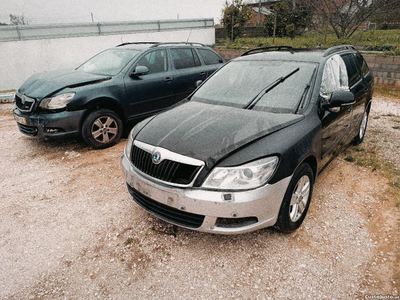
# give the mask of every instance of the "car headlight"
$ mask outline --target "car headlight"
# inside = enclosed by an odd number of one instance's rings
[[[125,148],[125,154],[128,159],[132,158],[130,157],[132,149],[133,143],[133,133],[136,126],[130,131]]]
[[[75,93],[64,93],[66,94],[62,94],[52,97],[48,98],[44,98],[41,102],[39,106],[44,109],[53,110],[65,108],[68,103],[72,100],[75,95]]]
[[[226,190],[239,190],[256,188],[265,184],[271,177],[273,175],[279,160],[277,156],[260,159],[237,167],[215,167],[203,184],[202,187],[206,188]]]

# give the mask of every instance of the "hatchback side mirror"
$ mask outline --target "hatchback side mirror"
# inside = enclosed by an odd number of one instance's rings
[[[130,74],[131,78],[133,76],[137,76],[137,77],[142,75],[146,75],[149,74],[149,69],[145,66],[137,66]]]
[[[354,104],[355,102],[354,94],[352,92],[344,90],[337,90],[339,91],[335,91],[332,93],[328,103],[323,106],[326,108],[333,108],[350,105]]]

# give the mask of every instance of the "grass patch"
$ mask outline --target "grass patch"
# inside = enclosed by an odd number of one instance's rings
[[[324,43],[324,35],[314,31],[306,32],[300,36],[296,36],[293,40],[289,37],[277,37],[273,45],[273,37],[237,38],[233,43],[228,39],[216,39],[216,47],[231,49],[248,49],[278,45],[286,46],[290,46],[294,48],[302,48],[313,49],[321,44],[323,49],[338,45],[346,44],[350,44],[358,46],[358,48],[370,51],[381,51],[385,54],[390,55],[400,55],[400,30],[396,29],[394,30],[370,30],[366,32],[360,31],[356,32],[350,39],[338,39],[334,33],[328,34],[326,43]]]
[[[364,141],[363,147],[358,146],[352,147],[347,148],[344,160],[351,162],[363,167],[367,167],[372,169],[372,171],[376,171],[378,172],[388,179],[388,183],[389,187],[388,192],[393,195],[396,202],[395,206],[399,207],[400,203],[398,203],[400,192],[400,170],[396,166],[391,163],[387,162],[384,158],[379,156],[378,153],[380,148],[373,139],[368,141]]]
[[[400,91],[393,90],[385,88],[376,88],[375,86],[374,91],[374,96],[377,97],[381,96],[382,97],[387,97],[394,100],[398,100],[400,103]]]
[[[125,246],[132,244],[133,240],[133,238],[128,238],[124,243]]]

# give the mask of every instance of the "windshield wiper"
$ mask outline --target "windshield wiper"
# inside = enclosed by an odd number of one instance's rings
[[[298,67],[290,73],[285,76],[279,78],[275,81],[269,85],[265,88],[259,93],[248,103],[242,108],[246,109],[251,109],[262,99],[263,95],[267,93],[278,85],[285,81],[287,79],[300,70],[300,68]]]

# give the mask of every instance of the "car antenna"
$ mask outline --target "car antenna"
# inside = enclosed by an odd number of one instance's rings
[[[187,39],[186,43],[188,43],[192,32],[192,28],[191,27],[188,38]]]

